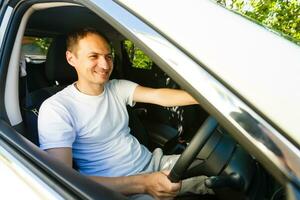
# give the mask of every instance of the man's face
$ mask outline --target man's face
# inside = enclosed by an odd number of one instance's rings
[[[102,85],[109,80],[109,77],[112,71],[113,67],[113,61],[110,48],[106,41],[101,37],[95,34],[90,33],[85,37],[80,40],[79,41],[75,52],[67,52],[67,58],[69,63],[74,66],[77,72],[78,76],[78,80],[87,84],[98,84]]]

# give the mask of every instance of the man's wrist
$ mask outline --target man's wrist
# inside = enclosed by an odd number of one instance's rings
[[[147,194],[147,186],[149,175],[150,174],[144,174],[142,175],[138,175],[139,179],[139,183],[137,184],[140,186],[139,190],[140,188],[140,192],[145,194],[146,192]]]

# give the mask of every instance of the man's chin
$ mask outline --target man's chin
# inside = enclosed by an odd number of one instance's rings
[[[110,76],[110,74],[108,73],[103,74],[95,73],[94,74],[95,78],[101,79],[104,80],[108,80]]]
[[[95,80],[96,83],[100,84],[104,84],[109,81],[109,77],[100,77],[102,78],[97,77]]]

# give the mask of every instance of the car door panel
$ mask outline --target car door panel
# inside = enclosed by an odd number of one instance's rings
[[[50,185],[53,190],[65,199],[76,199],[80,198],[89,199],[128,199],[117,192],[114,192],[100,185],[95,183],[86,177],[80,174],[76,170],[71,170],[63,164],[58,162],[53,158],[47,155],[47,153],[38,148],[38,147],[26,139],[10,127],[11,126],[2,120],[0,120],[0,140],[2,144],[1,147],[5,144],[11,153],[11,155],[20,161],[20,167],[26,168],[29,172],[33,173],[40,182],[44,182],[41,184],[48,188]]]

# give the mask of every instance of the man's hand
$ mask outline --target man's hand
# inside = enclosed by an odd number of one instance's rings
[[[163,171],[161,172],[155,172],[150,174],[146,176],[145,187],[146,185],[146,193],[150,194],[151,195],[156,199],[173,199],[178,193],[181,187],[181,182],[177,183],[172,183],[167,177],[169,173],[168,171]]]

